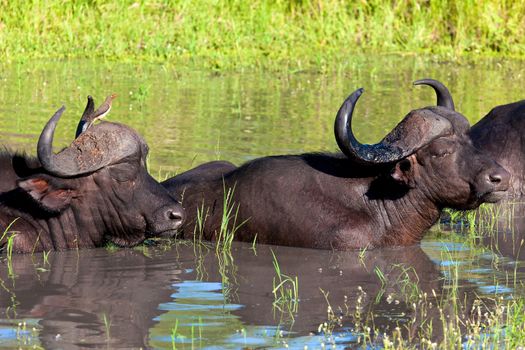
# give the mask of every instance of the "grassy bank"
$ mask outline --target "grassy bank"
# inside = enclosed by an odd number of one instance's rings
[[[16,60],[32,58],[97,57],[110,59],[151,60],[187,66],[218,69],[263,68],[276,70],[313,68],[328,69],[344,64],[350,55],[368,53],[430,53],[446,59],[462,57],[495,55],[523,57],[525,50],[525,3],[498,0],[488,1],[431,0],[427,1],[403,0],[399,1],[287,0],[269,0],[239,1],[234,0],[124,1],[0,0],[0,53],[3,59]]]

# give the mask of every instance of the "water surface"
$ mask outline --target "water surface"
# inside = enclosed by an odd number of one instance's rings
[[[301,72],[285,75],[274,75],[270,73],[237,73],[189,72],[172,67],[145,64],[81,61],[31,62],[0,67],[0,134],[4,144],[35,154],[37,136],[45,123],[63,103],[67,109],[58,127],[56,148],[70,143],[89,94],[100,104],[109,93],[118,93],[108,120],[127,123],[138,130],[151,147],[151,170],[177,172],[208,160],[225,159],[238,164],[257,156],[337,149],[333,134],[333,122],[339,106],[350,93],[360,87],[366,88],[356,110],[354,129],[360,140],[366,143],[377,142],[411,110],[436,103],[431,87],[412,87],[413,80],[430,77],[443,81],[451,90],[458,110],[472,122],[479,120],[494,106],[522,99],[522,78],[525,73],[525,65],[518,61],[488,61],[473,65],[442,63],[411,57],[380,56],[371,58],[353,57],[344,71],[327,74]]]
[[[418,316],[404,298],[408,292],[402,281],[408,278],[417,284],[420,292],[441,296],[443,290],[457,282],[462,297],[473,300],[479,295],[504,296],[523,292],[523,286],[508,280],[508,273],[516,274],[518,281],[524,281],[525,271],[522,266],[515,271],[514,257],[495,257],[490,251],[480,254],[461,242],[441,242],[430,240],[414,247],[373,250],[363,255],[358,252],[342,252],[259,245],[254,252],[250,244],[235,244],[231,256],[216,255],[214,249],[190,244],[179,244],[166,250],[159,248],[124,249],[116,251],[97,249],[80,251],[52,252],[45,260],[42,254],[14,256],[12,260],[12,276],[7,268],[2,271],[0,338],[0,348],[37,345],[51,349],[100,348],[172,348],[173,338],[179,348],[202,347],[242,348],[248,346],[279,348],[285,344],[293,348],[303,349],[306,344],[317,349],[322,343],[340,346],[355,345],[360,334],[354,331],[356,305],[376,315],[375,326],[382,331],[390,331],[400,324],[408,323]],[[275,274],[271,249],[275,253],[282,271],[291,276],[297,276],[299,283],[299,298],[295,312],[276,302],[272,291]],[[322,331],[322,325],[330,320],[328,305],[340,319],[330,335]],[[385,276],[383,281],[377,274],[378,269]],[[459,279],[454,281],[455,270],[459,272]]]

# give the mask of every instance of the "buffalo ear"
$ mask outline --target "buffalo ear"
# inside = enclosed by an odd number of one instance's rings
[[[401,160],[397,162],[392,170],[390,175],[394,181],[400,184],[413,188],[415,184],[414,173],[414,156],[410,156]]]
[[[24,179],[18,181],[18,187],[28,194],[28,195],[44,209],[51,212],[59,212],[68,207],[72,199],[76,194],[76,190],[64,186],[54,179],[46,175],[40,174],[33,177]]]

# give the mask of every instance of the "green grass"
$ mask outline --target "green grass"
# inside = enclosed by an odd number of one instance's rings
[[[423,53],[436,54],[446,59],[477,55],[496,55],[525,57],[525,3],[516,1],[403,0],[399,1],[287,0],[266,0],[244,1],[237,0],[121,1],[0,0],[0,55],[6,60],[24,60],[30,58],[48,58],[95,57],[116,60],[147,60],[210,69],[266,68],[275,70],[328,69],[345,64],[350,56],[357,54],[398,53],[406,54]]]
[[[230,303],[238,299],[237,291],[239,283],[238,284],[237,276],[238,266],[235,264],[233,256],[230,251],[222,250],[216,252],[218,271],[221,278],[222,292],[224,296],[224,303]]]
[[[342,325],[341,318],[336,315],[330,303],[329,298],[329,293],[320,288],[320,292],[322,293],[327,304],[327,321],[322,323],[318,327],[318,332],[320,333],[322,332],[326,337],[330,337],[330,341],[332,342],[332,346],[335,348],[336,346],[333,335],[333,330],[337,327]]]
[[[177,333],[178,327],[178,318],[177,320],[176,318],[174,327],[171,330],[171,341],[172,349],[175,350],[177,349],[176,345],[176,341],[179,337],[179,334]]]
[[[252,242],[252,244],[251,248],[255,256],[257,256],[256,243],[257,237],[257,233],[256,233]]]
[[[110,253],[114,253],[120,250],[122,248],[112,242],[110,242],[108,241],[105,246],[105,249]]]
[[[185,341],[189,338],[178,332],[179,319],[175,319],[175,324],[171,330],[171,350],[177,350],[177,343],[181,343],[182,346],[178,348],[186,349],[185,345]],[[196,340],[197,335],[195,333],[195,326],[191,324],[190,331],[190,335],[189,339],[190,343],[189,348],[193,350],[197,347]],[[202,348],[202,321],[199,317],[198,330],[199,333],[198,337],[199,343],[197,348]]]
[[[377,329],[376,320],[381,314],[366,306],[366,300],[374,300],[378,303],[378,295],[368,295],[362,288],[358,287],[358,296],[353,306],[345,303],[344,307],[338,307],[342,312],[339,318],[335,316],[327,294],[321,289],[327,304],[327,321],[318,326],[329,342],[337,328],[344,324],[347,318],[353,322],[353,333],[359,336],[358,343],[363,348],[408,349],[458,349],[463,348],[474,349],[516,349],[525,343],[525,298],[517,294],[507,298],[499,294],[480,296],[470,294],[467,298],[466,291],[457,284],[458,265],[454,264],[449,267],[449,275],[446,279],[444,289],[438,292],[421,290],[419,278],[411,267],[400,265],[393,266],[389,273],[400,274],[394,280],[380,279],[383,286],[388,285],[390,292],[385,302],[404,305],[411,317],[388,329]],[[443,259],[451,259],[451,252],[444,252]]]
[[[12,232],[10,236],[8,236],[9,232],[10,234],[10,229],[13,225],[18,219],[19,218],[15,218],[5,229],[1,236],[0,237],[0,242],[3,242],[4,238],[6,238],[7,237],[9,241],[9,237],[14,235],[13,234]]]
[[[218,270],[221,277],[222,288],[226,303],[236,298],[236,292],[238,287],[238,283],[236,279],[237,266],[234,262],[232,251],[232,247],[236,232],[247,220],[240,223],[237,222],[239,207],[233,200],[233,196],[235,187],[227,189],[223,182],[223,206],[220,226],[215,237],[215,255],[217,259]],[[212,244],[205,242],[205,227],[209,212],[204,202],[197,209],[196,221],[193,234],[193,249],[195,257],[197,277],[198,281],[208,277],[204,264],[204,257],[213,246]],[[251,248],[255,253],[255,238]]]
[[[294,314],[297,314],[299,302],[298,285],[298,280],[297,276],[293,277],[282,273],[280,266],[273,250],[270,250],[272,254],[274,270],[276,275],[273,279],[272,293],[274,297],[273,307],[282,313],[288,315],[293,322],[294,319]]]
[[[111,331],[111,322],[106,313],[101,314],[101,318],[104,324],[105,336],[107,344],[108,343],[110,342],[111,338],[110,329]]]
[[[476,240],[469,237],[484,234],[476,231],[481,227],[485,229],[494,226],[483,222],[468,213],[463,213],[463,219],[467,221],[467,236],[463,235],[462,242],[469,248],[467,252],[460,250],[451,251],[447,247],[442,251],[440,260],[449,262],[443,266],[444,287],[439,291],[426,291],[421,289],[419,278],[414,268],[402,265],[393,265],[392,270],[387,272],[398,277],[391,279],[386,278],[387,274],[375,269],[376,274],[382,286],[375,296],[370,296],[378,303],[387,288],[390,292],[386,300],[390,304],[393,300],[402,302],[411,312],[412,317],[407,321],[399,323],[398,327],[385,332],[375,328],[375,319],[378,315],[360,307],[362,299],[366,299],[366,295],[361,288],[357,288],[363,297],[359,297],[353,315],[351,306],[346,305],[345,317],[349,317],[354,320],[356,334],[361,334],[360,342],[371,347],[379,345],[386,349],[451,349],[466,348],[487,349],[492,348],[513,349],[523,345],[525,340],[525,320],[524,316],[525,300],[522,293],[524,283],[518,279],[517,271],[519,262],[515,262],[514,275],[508,277],[501,287],[515,289],[512,294],[506,296],[498,293],[479,295],[464,287],[462,274],[478,267],[477,262],[480,255],[490,252],[489,248],[484,247]],[[493,220],[492,215],[501,212],[496,208],[484,208],[481,214],[489,214],[488,221]],[[501,257],[495,252],[493,258],[494,271],[500,270]],[[524,242],[518,242],[518,253]],[[499,284],[495,281],[497,291]],[[493,231],[485,234],[495,234]]]
[[[12,260],[14,244],[14,239],[17,233],[16,231],[10,231],[12,226],[19,218],[15,218],[6,228],[0,237],[0,242],[3,242],[5,237],[7,239],[5,243],[6,249],[5,247],[7,259],[8,274],[10,278],[14,279],[16,275],[15,274],[13,269]]]
[[[239,209],[239,205],[234,202],[233,198],[235,187],[226,189],[225,183],[223,181],[223,189],[224,193],[223,198],[223,209],[220,227],[216,237],[216,250],[218,255],[220,251],[230,252],[235,235],[238,229],[248,221],[246,220],[240,223],[237,223]],[[199,227],[203,226],[201,223],[202,220],[198,217],[198,223]]]
[[[509,348],[517,348],[520,344],[522,347],[525,342],[525,300],[521,299],[510,301],[507,306],[507,311],[505,315],[503,320],[505,329],[505,342],[509,344]]]
[[[194,228],[193,237],[193,239],[194,247],[198,246],[203,241],[204,235],[204,227],[206,220],[208,216],[209,209],[204,207],[204,201],[199,209],[199,206],[197,209],[196,224]]]
[[[444,223],[437,224],[437,232],[432,232],[440,234],[440,231],[451,231],[462,236],[461,240],[467,244],[472,248],[479,248],[484,251],[490,248],[484,247],[483,241],[490,241],[490,247],[495,253],[499,253],[498,239],[510,240],[512,243],[512,251],[515,252],[521,249],[520,240],[516,239],[515,224],[515,219],[520,217],[520,212],[523,203],[514,203],[513,202],[496,204],[484,203],[477,209],[465,211],[461,211],[445,208],[443,215]],[[499,236],[505,232],[510,232],[509,237],[505,238]]]

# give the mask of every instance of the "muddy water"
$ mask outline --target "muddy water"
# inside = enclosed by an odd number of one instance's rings
[[[187,243],[122,250],[100,249],[28,255],[0,258],[0,348],[33,348],[65,349],[86,348],[247,348],[259,347],[303,349],[327,346],[354,346],[363,334],[355,307],[375,315],[375,327],[385,331],[418,318],[406,295],[427,293],[438,298],[454,288],[469,302],[476,295],[509,297],[524,292],[525,271],[519,243],[523,237],[521,221],[500,227],[501,236],[473,243],[464,237],[445,233],[429,235],[421,246],[357,252],[336,252],[256,245],[235,244],[231,254],[215,253],[215,248]],[[82,61],[32,62],[0,66],[0,137],[6,146],[34,154],[38,135],[45,122],[62,103],[68,108],[59,125],[56,149],[71,142],[88,93],[99,102],[113,91],[119,95],[108,119],[129,124],[143,134],[150,146],[150,170],[159,179],[208,160],[225,159],[238,163],[263,155],[337,149],[331,129],[336,110],[348,93],[361,86],[367,91],[357,106],[355,132],[362,142],[376,142],[411,109],[435,103],[431,89],[411,86],[413,80],[431,76],[449,84],[458,108],[474,123],[494,106],[523,98],[521,86],[525,66],[519,62],[482,62],[476,65],[440,64],[416,58],[375,57],[354,59],[344,70],[331,74],[296,72],[284,75],[237,73],[188,72],[171,67]],[[282,272],[298,280],[298,299],[282,304],[272,292],[276,275],[270,247],[274,252]]]
[[[366,252],[336,252],[258,245],[255,250],[248,244],[235,244],[231,255],[216,254],[215,250],[201,245],[181,244],[165,249],[157,247],[111,251],[104,249],[50,253],[46,259],[42,254],[14,256],[8,270],[7,261],[3,261],[1,297],[0,348],[40,346],[51,349],[100,348],[172,348],[175,340],[175,348],[217,347],[238,348],[247,347],[265,347],[318,348],[322,344],[342,346],[355,345],[361,333],[355,331],[355,307],[359,305],[368,312],[375,314],[375,327],[385,331],[409,322],[418,315],[406,302],[407,289],[404,280],[416,282],[421,293],[437,292],[437,301],[443,290],[457,283],[461,295],[473,299],[475,294],[507,296],[520,290],[508,278],[509,272],[517,276],[518,283],[525,279],[525,270],[519,267],[515,272],[514,257],[495,257],[493,252],[475,250],[460,242],[442,242],[427,240],[419,247],[383,249]],[[274,251],[282,272],[298,279],[299,300],[294,310],[277,302],[272,292],[275,272],[270,248]],[[327,311],[329,304],[340,319],[330,335],[319,330],[321,326],[332,319]]]

